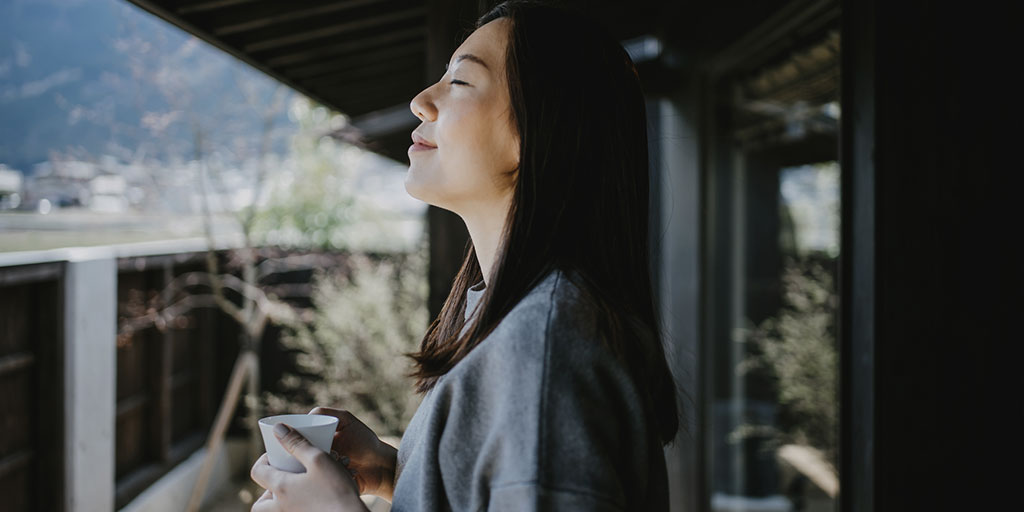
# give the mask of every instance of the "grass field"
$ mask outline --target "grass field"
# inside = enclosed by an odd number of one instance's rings
[[[180,215],[106,214],[77,209],[64,209],[45,214],[22,212],[0,212],[0,252],[30,251],[62,248],[96,246],[204,237],[201,217]],[[390,219],[356,223],[348,229],[346,248],[357,250],[372,250],[379,251],[412,250],[417,247],[425,229],[425,216],[397,215]],[[215,218],[213,225],[214,236],[219,240],[236,239],[240,231],[234,218],[225,215]]]
[[[202,226],[200,217],[182,216],[163,216],[132,214],[103,214],[81,210],[68,209],[55,211],[45,215],[35,213],[15,212],[0,212],[0,252],[43,250],[67,247],[91,246],[202,237]],[[234,231],[231,219],[223,218],[215,221],[215,231],[221,233]]]

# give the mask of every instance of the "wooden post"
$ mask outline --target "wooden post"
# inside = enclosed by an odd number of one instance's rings
[[[106,248],[82,248],[69,251],[64,288],[64,355],[65,479],[65,510],[113,510],[115,493],[116,340],[117,298],[117,266],[114,254]]]
[[[875,510],[994,510],[1020,505],[1016,471],[1000,471],[1019,460],[1019,422],[1011,419],[1021,412],[1019,357],[1012,356],[1020,342],[1021,263],[1020,224],[1019,152],[1018,101],[1020,81],[1009,62],[1017,61],[1011,4],[992,3],[983,7],[927,2],[908,3],[861,0],[843,3],[842,219],[840,359],[841,365],[841,510],[852,512]]]

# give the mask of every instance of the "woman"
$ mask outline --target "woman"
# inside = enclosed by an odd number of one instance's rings
[[[527,2],[509,0],[480,18],[475,31],[456,49],[443,77],[411,100],[411,110],[423,122],[413,133],[406,189],[412,196],[461,215],[472,238],[465,259],[444,307],[413,356],[418,390],[425,394],[396,452],[345,411],[317,408],[313,412],[340,417],[331,457],[315,449],[296,432],[282,427],[281,441],[309,470],[292,475],[272,469],[264,456],[253,466],[252,478],[268,490],[252,510],[362,510],[358,494],[374,494],[393,501],[393,510],[667,510],[667,484],[662,446],[673,439],[678,427],[675,390],[660,341],[660,330],[653,304],[648,255],[648,171],[645,106],[636,70],[624,49],[596,25],[568,12]]]

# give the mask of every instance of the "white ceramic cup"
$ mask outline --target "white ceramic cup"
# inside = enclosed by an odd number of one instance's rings
[[[263,418],[258,421],[271,466],[281,470],[297,473],[305,472],[305,467],[283,447],[273,432],[274,426],[279,423],[284,423],[296,430],[312,444],[326,453],[330,452],[334,434],[339,420],[334,416],[314,414],[287,414]]]

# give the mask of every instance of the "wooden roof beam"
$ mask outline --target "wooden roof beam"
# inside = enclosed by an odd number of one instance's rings
[[[280,68],[283,73],[296,79],[306,79],[348,72],[355,68],[387,64],[397,59],[414,55],[420,56],[421,60],[425,57],[425,48],[421,42],[414,42],[406,45],[388,47],[375,51],[370,51],[344,57],[300,66]]]
[[[290,35],[263,40],[244,45],[242,50],[247,53],[251,53],[274,49],[308,41],[336,36],[361,29],[380,26],[425,16],[427,10],[421,7],[396,12],[371,18],[357,20],[334,24],[319,28]]]
[[[293,9],[283,12],[268,12],[256,17],[235,23],[223,25],[213,31],[213,35],[224,36],[254,30],[322,15],[351,9],[370,4],[378,3],[380,0],[351,0],[346,2],[335,2],[303,8],[298,5]]]
[[[208,0],[206,1],[200,1],[185,5],[174,9],[179,15],[185,15],[194,13],[207,11],[255,2],[257,0]]]
[[[299,51],[278,54],[265,60],[267,65],[273,67],[280,67],[314,61],[322,58],[355,52],[384,45],[395,42],[419,38],[425,39],[426,33],[425,27],[417,26],[412,28],[398,31],[384,32],[375,36],[346,41],[335,44],[313,47]],[[425,48],[425,42],[421,40],[420,45]]]

